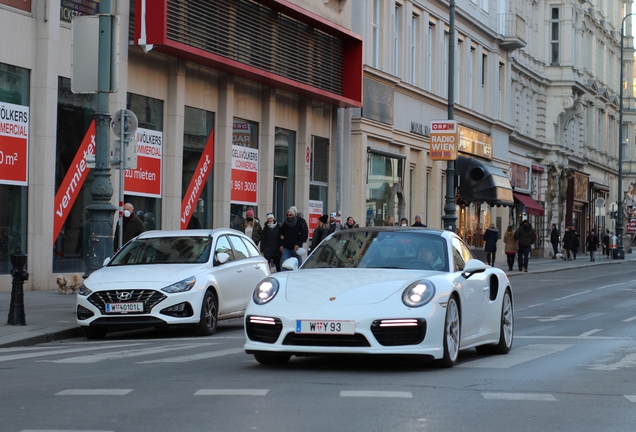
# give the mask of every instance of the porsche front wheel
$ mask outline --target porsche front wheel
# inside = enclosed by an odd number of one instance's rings
[[[456,364],[458,357],[460,345],[460,316],[458,304],[455,296],[451,296],[447,304],[444,327],[443,346],[443,357],[435,362],[437,366],[447,368],[453,367]]]
[[[510,291],[506,289],[502,301],[502,306],[500,322],[500,337],[498,343],[493,345],[484,345],[476,347],[477,352],[481,354],[507,354],[511,349],[513,341],[514,323],[513,303]]]

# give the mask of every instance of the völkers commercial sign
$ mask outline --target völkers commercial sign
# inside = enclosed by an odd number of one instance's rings
[[[162,156],[162,132],[140,128],[138,128],[135,137],[137,144],[137,168],[133,170],[125,170],[124,177],[124,190],[125,194],[157,198],[161,198]]]
[[[0,184],[28,186],[28,152],[29,130],[29,107],[0,102]]]

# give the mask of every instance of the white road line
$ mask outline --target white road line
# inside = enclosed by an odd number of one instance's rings
[[[585,291],[577,293],[560,298],[555,299],[552,301],[558,301],[570,298],[584,294],[592,292],[590,291],[592,290],[589,290]]]
[[[98,396],[102,395],[111,396],[122,396],[127,394],[133,391],[133,389],[70,389],[59,392],[55,395],[87,396]]]
[[[85,356],[73,357],[57,360],[44,360],[45,362],[58,363],[83,364],[96,363],[101,361],[136,357],[157,354],[172,351],[196,348],[203,346],[201,343],[192,343],[190,344],[183,344],[164,346],[152,347],[139,350],[129,350],[97,354]],[[204,345],[215,345],[218,343],[208,343]]]
[[[636,282],[636,279],[632,280],[630,280],[629,283],[632,283]]]
[[[612,284],[596,288],[598,290],[600,290],[616,286],[618,286],[622,285],[622,283],[618,283],[616,284]]]
[[[529,335],[523,336],[519,336],[515,335],[514,338],[517,339],[538,339],[561,340],[614,340],[634,340],[634,337],[619,337],[597,336],[589,336],[585,337],[575,336],[533,336]]]
[[[194,396],[265,396],[269,391],[269,389],[202,389],[195,392]]]
[[[135,364],[168,363],[182,363],[199,360],[212,358],[241,353],[246,351],[242,348],[237,348],[235,349],[230,349],[218,351],[202,353],[185,356],[181,356],[161,359],[138,362],[135,362]]]
[[[8,355],[4,356],[0,356],[0,362],[10,361],[14,360],[18,360],[55,355],[66,354],[91,351],[96,350],[104,350],[116,348],[127,347],[138,345],[144,345],[142,344],[127,344],[123,345],[113,345],[96,347],[84,348],[78,348],[59,350],[42,351],[38,352],[27,353]]]
[[[520,364],[563,351],[573,346],[569,344],[565,345],[561,344],[531,344],[509,352],[506,356],[491,356],[459,364],[455,367],[478,368],[499,368],[497,369],[509,368]]]
[[[630,322],[636,320],[636,316],[623,320],[623,322]]]
[[[636,403],[636,395],[624,395],[626,399],[627,398],[630,401]]]
[[[412,398],[412,392],[392,391],[340,391],[340,397],[368,397],[391,398]]]
[[[549,394],[538,394],[516,393],[482,393],[483,399],[494,400],[504,400],[527,401],[556,401],[556,399],[553,395]]]
[[[23,430],[19,432],[113,432],[115,431],[111,431],[83,430]]]
[[[617,371],[621,369],[634,368],[636,365],[636,353],[632,353],[625,355],[620,359],[610,364],[600,364],[593,366],[589,368],[590,370],[605,371]]]
[[[577,320],[586,320],[599,317],[605,315],[605,313],[602,313],[599,312],[595,313],[590,313],[573,319]]]
[[[538,307],[544,305],[544,303],[539,303],[541,304],[536,304],[528,306],[527,308],[531,308]]]
[[[598,332],[602,331],[602,329],[593,329],[578,336],[583,338],[591,335]]]

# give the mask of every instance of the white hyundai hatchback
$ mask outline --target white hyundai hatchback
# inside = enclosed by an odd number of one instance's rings
[[[77,321],[87,338],[103,338],[108,332],[149,327],[186,326],[192,327],[198,335],[211,335],[216,331],[218,320],[242,317],[254,288],[262,279],[270,275],[269,265],[250,238],[238,231],[230,229],[211,229],[213,230],[157,231],[145,232],[129,242],[102,268],[92,273],[79,288],[76,307]]]

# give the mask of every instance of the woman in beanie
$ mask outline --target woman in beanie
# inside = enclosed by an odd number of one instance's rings
[[[246,217],[241,226],[241,231],[253,240],[256,245],[259,245],[262,235],[262,228],[259,220],[255,218],[254,212],[252,207],[249,207],[246,213]]]
[[[267,220],[263,228],[260,246],[261,252],[271,265],[272,261],[275,266],[277,272],[281,272],[281,254],[279,248],[279,241],[281,224],[276,221],[273,213],[267,213]]]
[[[328,220],[328,215],[325,214],[318,218],[319,222],[318,225],[314,230],[310,249],[309,250],[310,253],[316,248],[325,237],[327,237],[329,229]]]

